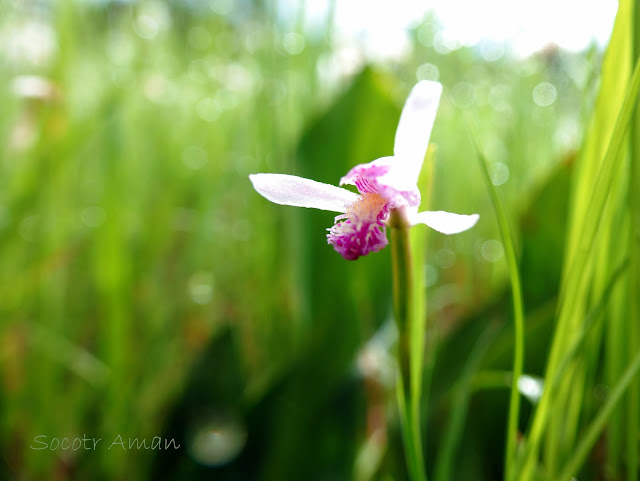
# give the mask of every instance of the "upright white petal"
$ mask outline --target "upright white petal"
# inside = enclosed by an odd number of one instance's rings
[[[256,191],[270,201],[278,204],[311,208],[344,213],[346,205],[351,204],[360,198],[357,194],[342,188],[296,176],[281,174],[262,173],[249,175],[249,177]]]
[[[415,213],[410,216],[410,221],[412,225],[423,223],[435,230],[445,234],[456,234],[468,230],[476,224],[479,218],[479,214],[465,215],[451,213],[443,211],[424,211],[426,212]]]
[[[397,162],[402,163],[407,174],[416,182],[423,163],[437,111],[443,86],[438,82],[423,80],[416,84],[411,91],[402,111],[395,137],[394,154]]]

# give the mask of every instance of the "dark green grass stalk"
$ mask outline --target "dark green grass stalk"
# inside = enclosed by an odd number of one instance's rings
[[[640,369],[640,352],[638,352],[629,366],[625,371],[623,375],[612,391],[610,396],[605,404],[598,414],[589,426],[568,461],[560,472],[562,474],[556,479],[572,479],[580,467],[584,462],[593,446],[597,440],[612,412],[635,377]]]
[[[525,321],[523,297],[515,246],[507,218],[502,198],[492,182],[488,171],[487,160],[481,151],[477,134],[472,123],[469,123],[472,138],[475,145],[482,172],[495,210],[505,251],[505,255],[511,283],[513,303],[514,327],[514,354],[509,406],[509,410],[504,465],[504,479],[510,479],[511,471],[515,460],[517,444],[517,435],[520,405],[520,398],[518,388],[518,382],[523,370],[525,343],[525,336],[524,325]]]
[[[464,425],[468,410],[470,400],[474,390],[474,380],[487,351],[494,340],[496,332],[495,327],[490,325],[485,330],[475,344],[465,364],[461,378],[453,390],[454,404],[446,432],[441,443],[435,463],[435,481],[450,481],[455,461],[457,459],[456,452],[464,431]]]

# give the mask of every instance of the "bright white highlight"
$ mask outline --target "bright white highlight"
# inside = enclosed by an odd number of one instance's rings
[[[432,11],[442,26],[438,42],[449,50],[453,47],[476,45],[480,40],[499,43],[509,43],[517,56],[527,56],[551,44],[573,51],[584,50],[593,40],[602,46],[608,41],[617,9],[617,2],[613,0],[603,0],[596,2],[585,2],[578,0],[523,0],[519,1],[499,0],[488,0],[480,2],[465,0],[433,0],[429,2],[416,2],[412,0],[395,0],[391,6],[386,0],[351,0],[335,3],[335,32],[340,44],[357,44],[366,56],[374,60],[382,58],[397,58],[407,53],[409,42],[407,31],[420,23]],[[326,20],[330,4],[330,0],[317,0],[306,3],[306,27],[313,31]],[[299,0],[278,0],[279,11],[283,20],[295,25],[299,8]]]
[[[444,234],[454,234],[463,232],[469,229],[475,225],[479,218],[479,214],[467,215],[456,214],[443,211],[425,211],[410,216],[410,220],[412,225],[423,223],[435,230]]]
[[[544,381],[540,378],[527,375],[523,375],[518,378],[517,385],[518,389],[522,395],[526,397],[532,404],[536,404],[542,396],[544,391]]]

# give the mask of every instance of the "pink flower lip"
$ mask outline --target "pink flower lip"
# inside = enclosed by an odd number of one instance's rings
[[[328,229],[327,240],[330,245],[347,260],[354,260],[371,252],[377,252],[389,244],[386,235],[386,221],[389,215],[389,209],[386,200],[380,194],[364,192],[359,200],[346,208],[346,213],[335,218],[335,224]]]

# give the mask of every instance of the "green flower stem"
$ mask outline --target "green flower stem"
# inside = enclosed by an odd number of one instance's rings
[[[392,261],[394,314],[398,330],[398,358],[400,377],[398,388],[398,397],[407,465],[411,481],[426,481],[426,476],[422,448],[420,421],[420,384],[412,381],[412,370],[411,335],[412,327],[418,321],[417,315],[413,269],[410,241],[410,225],[403,209],[393,209],[390,215]]]

